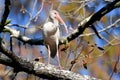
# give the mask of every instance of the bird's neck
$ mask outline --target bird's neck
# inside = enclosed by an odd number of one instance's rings
[[[54,19],[53,22],[55,26],[59,26],[59,23],[57,19]]]

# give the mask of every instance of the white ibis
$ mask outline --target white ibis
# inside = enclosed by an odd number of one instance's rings
[[[48,65],[50,61],[50,55],[53,59],[56,55],[57,54],[58,61],[59,67],[61,67],[59,58],[58,47],[60,34],[59,27],[59,23],[62,23],[64,26],[67,34],[67,31],[68,33],[67,27],[63,20],[62,19],[59,15],[59,13],[55,10],[51,10],[49,14],[49,17],[51,21],[48,22],[44,24],[43,28],[43,32],[45,44],[47,48],[48,52]]]

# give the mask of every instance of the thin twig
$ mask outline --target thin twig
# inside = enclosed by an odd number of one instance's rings
[[[119,62],[119,55],[114,66],[114,68],[110,76],[109,80],[111,80],[114,73],[116,71],[117,65]]]
[[[12,37],[10,37],[10,51],[13,52],[12,40]]]
[[[36,3],[37,5],[37,0],[34,0],[34,3],[32,7],[32,15],[35,9]]]
[[[6,26],[10,27],[14,26],[26,29],[27,27],[22,25],[16,24],[9,24]]]
[[[33,18],[34,19],[36,19],[34,21],[36,22],[38,18],[38,17],[42,10],[44,5],[45,0],[42,0],[41,8],[39,10]]]
[[[120,22],[120,19],[117,20],[112,24],[103,29],[98,31],[100,33],[112,28],[113,27],[119,22]],[[88,33],[86,34],[82,34],[78,37],[82,37],[85,36],[83,37],[88,36],[95,35],[95,33]]]
[[[83,47],[82,45],[80,48],[80,52],[79,52],[77,56],[76,54],[76,59],[75,57],[73,61],[71,61],[71,65],[69,69],[71,71],[73,67],[75,64],[76,63],[77,63],[81,54]],[[77,52],[77,47],[76,50]]]

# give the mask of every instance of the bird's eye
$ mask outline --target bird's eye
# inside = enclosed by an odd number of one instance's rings
[[[56,12],[53,14],[58,14]]]

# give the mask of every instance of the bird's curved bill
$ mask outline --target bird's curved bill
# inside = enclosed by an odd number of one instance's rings
[[[64,25],[66,33],[68,33],[67,25],[65,23],[59,15],[57,13],[56,17],[60,23],[62,23]]]

